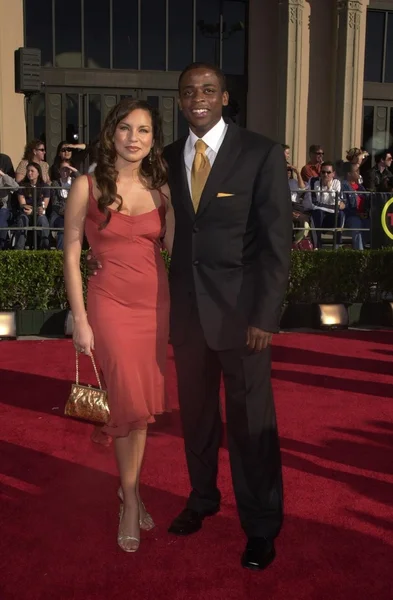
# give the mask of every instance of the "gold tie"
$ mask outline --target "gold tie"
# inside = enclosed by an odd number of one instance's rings
[[[207,144],[200,138],[195,144],[195,155],[192,167],[191,176],[191,184],[192,200],[195,212],[197,212],[199,205],[201,196],[210,172],[211,166],[208,157],[206,156]]]

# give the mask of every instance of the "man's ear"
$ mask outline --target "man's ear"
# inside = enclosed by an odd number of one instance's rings
[[[229,102],[229,94],[226,90],[223,94],[223,98],[222,103],[223,106],[228,106]]]

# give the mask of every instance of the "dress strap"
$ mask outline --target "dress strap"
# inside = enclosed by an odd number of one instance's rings
[[[89,193],[89,198],[94,198],[93,191],[93,180],[91,175],[89,174],[87,174],[88,185]]]

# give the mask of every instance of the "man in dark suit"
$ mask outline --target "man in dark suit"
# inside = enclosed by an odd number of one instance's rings
[[[179,81],[180,107],[190,126],[189,136],[172,144],[164,150],[169,167],[169,182],[176,220],[176,230],[170,269],[171,311],[171,335],[177,372],[180,409],[184,435],[186,456],[192,489],[186,507],[168,529],[172,534],[187,535],[199,530],[204,518],[220,511],[220,493],[217,487],[218,454],[221,438],[219,395],[221,373],[225,383],[228,443],[234,490],[242,527],[249,539],[241,560],[244,567],[259,570],[271,563],[275,555],[274,540],[281,528],[283,512],[281,461],[270,375],[271,365],[270,341],[273,333],[278,331],[282,304],[288,281],[292,227],[292,217],[286,167],[281,145],[222,120],[222,110],[228,103],[225,78],[221,71],[207,64],[196,63],[184,69]]]

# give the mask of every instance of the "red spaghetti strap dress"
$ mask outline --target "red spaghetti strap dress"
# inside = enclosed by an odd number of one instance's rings
[[[96,276],[90,277],[88,287],[87,315],[94,334],[95,344],[95,353],[104,377],[109,400],[111,420],[102,430],[112,436],[126,436],[132,429],[145,429],[148,423],[154,422],[154,415],[162,413],[165,408],[165,392],[164,383],[169,327],[169,294],[167,274],[160,251],[165,225],[166,204],[164,196],[160,190],[161,204],[159,208],[133,217],[112,210],[109,224],[101,231],[98,226],[105,220],[93,195],[93,184],[89,175],[89,203],[85,226],[85,231],[94,256],[103,264]]]

